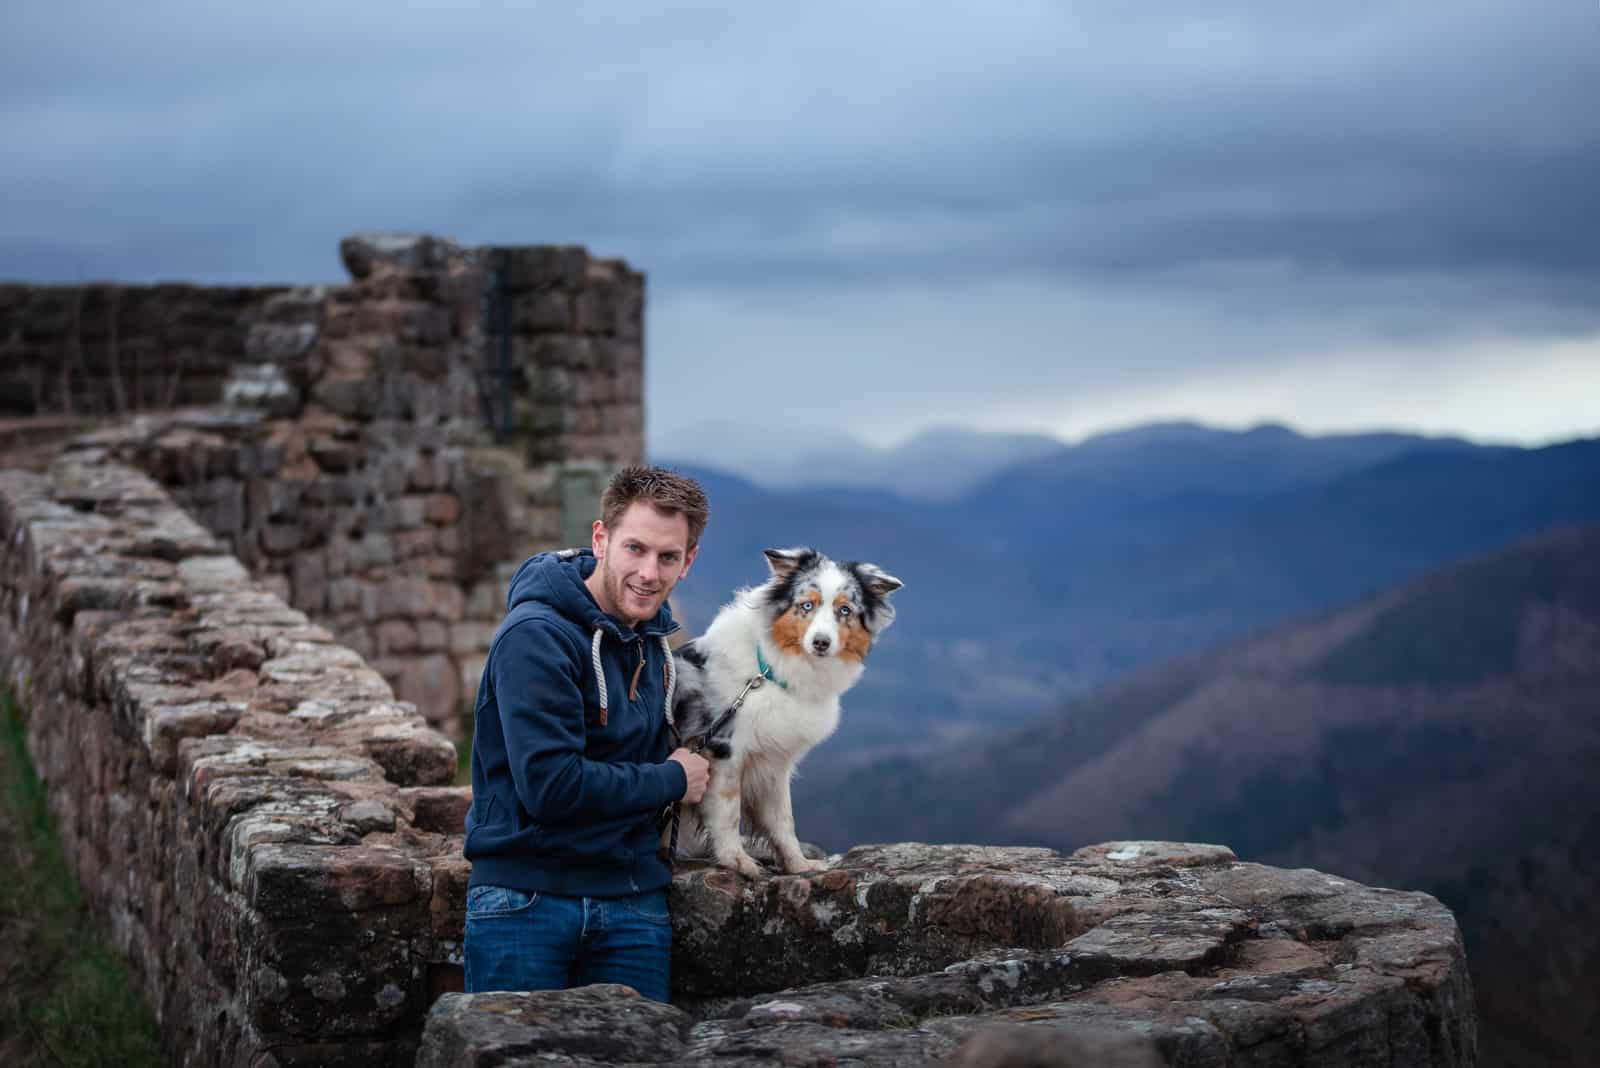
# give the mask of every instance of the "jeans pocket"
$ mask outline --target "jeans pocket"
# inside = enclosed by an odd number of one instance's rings
[[[539,893],[491,885],[480,885],[470,889],[466,902],[466,910],[469,918],[519,914],[529,911],[539,900]]]

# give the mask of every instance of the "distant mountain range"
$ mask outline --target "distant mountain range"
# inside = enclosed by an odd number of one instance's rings
[[[1106,839],[1153,838],[1228,843],[1246,860],[1316,868],[1380,885],[1430,890],[1451,905],[1463,926],[1484,1024],[1484,1064],[1588,1064],[1600,1025],[1600,777],[1600,526],[1557,532],[1434,574],[1318,618],[1273,629],[1236,644],[1148,669],[1021,726],[993,730],[916,755],[899,755],[854,765],[809,762],[797,787],[797,821],[804,835],[835,849],[862,842],[907,839],[1048,845],[1067,850]],[[1460,475],[1437,458],[1410,461],[1308,500],[1261,534],[1254,547],[1297,537],[1340,504],[1360,503],[1367,522],[1396,516],[1388,479],[1402,475],[1456,521],[1492,537],[1511,509],[1503,480],[1476,483],[1476,494],[1437,495]],[[1529,502],[1557,506],[1574,451],[1491,457],[1490,472],[1512,461]]]
[[[661,463],[719,469],[767,489],[842,487],[881,489],[912,499],[951,500],[993,474],[1023,461],[1064,453],[1070,448],[1061,440],[1047,435],[988,433],[951,429],[933,429],[891,448],[879,448],[845,434],[833,437],[825,448],[794,450],[789,439],[766,428],[755,429],[723,424],[710,424],[665,436],[652,451]]]
[[[1176,421],[1147,424],[1091,436],[1074,445],[1044,434],[986,432],[952,428],[930,429],[894,447],[879,448],[847,435],[835,437],[826,448],[795,450],[787,439],[771,430],[716,422],[665,436],[652,451],[660,463],[721,470],[768,490],[831,488],[877,489],[922,501],[953,501],[973,491],[990,478],[1005,473],[1007,483],[1038,474],[1046,480],[1109,482],[1157,477],[1145,487],[1155,493],[1173,490],[1251,491],[1306,482],[1386,459],[1420,445],[1473,447],[1461,439],[1382,433],[1307,437],[1279,424],[1263,424],[1241,433]]]
[[[1134,669],[1214,645],[1269,624],[1330,608],[1428,570],[1557,525],[1600,521],[1600,438],[1529,450],[1392,434],[1308,437],[1278,426],[1235,432],[1171,423],[1096,439],[1001,469],[949,501],[910,499],[885,490],[854,487],[770,490],[719,470],[682,465],[709,489],[713,514],[698,564],[674,598],[690,629],[701,627],[735,587],[764,579],[763,547],[805,543],[842,558],[872,559],[905,581],[898,622],[881,643],[863,682],[846,700],[845,724],[831,746],[840,756],[899,751],[1021,720]]]

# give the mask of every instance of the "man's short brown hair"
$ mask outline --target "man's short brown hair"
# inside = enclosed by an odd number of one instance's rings
[[[688,524],[688,548],[693,550],[704,530],[709,516],[708,502],[703,489],[694,479],[663,468],[645,465],[630,465],[619,470],[611,479],[602,497],[600,518],[608,529],[614,529],[629,506],[638,501],[645,501],[667,515],[684,514]]]

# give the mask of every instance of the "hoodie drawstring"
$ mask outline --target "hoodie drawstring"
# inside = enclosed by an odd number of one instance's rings
[[[592,663],[597,681],[600,707],[599,712],[599,724],[602,728],[607,725],[608,717],[608,693],[600,656],[600,650],[603,634],[602,628],[596,627],[594,631],[591,649],[592,653]]]
[[[591,656],[597,682],[600,706],[599,713],[599,726],[606,727],[608,720],[608,691],[602,665],[600,652],[604,628],[596,627],[593,633]],[[673,711],[673,702],[676,680],[675,664],[669,641],[665,635],[658,636],[665,660],[666,676],[666,689],[664,711],[666,722],[675,729],[675,717]]]
[[[676,727],[673,706],[676,679],[675,662],[671,647],[665,635],[659,635],[659,641],[663,652],[666,677],[665,682],[665,717],[668,724],[676,736]]]

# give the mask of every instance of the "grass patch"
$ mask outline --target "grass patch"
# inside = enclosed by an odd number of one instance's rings
[[[125,963],[101,938],[59,849],[45,794],[26,750],[22,716],[9,692],[0,690],[0,868],[5,874],[0,880],[0,1064],[11,1066],[157,1066],[162,1064],[152,1017],[130,984]]]

